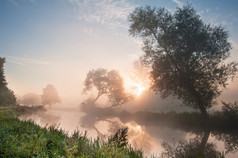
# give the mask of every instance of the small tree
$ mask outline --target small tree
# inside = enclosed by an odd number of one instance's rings
[[[2,106],[15,105],[16,103],[16,98],[13,91],[11,90],[7,87],[7,83],[4,75],[4,68],[5,58],[0,58],[0,106]]]
[[[182,8],[177,8],[176,12],[173,14],[163,8],[152,8],[148,6],[146,7],[137,8],[129,15],[130,29],[130,34],[134,36],[138,36],[142,38],[144,43],[144,49],[145,54],[143,57],[144,63],[152,69],[151,73],[152,85],[153,90],[161,93],[161,96],[165,98],[170,95],[174,95],[182,99],[186,105],[189,105],[199,109],[207,117],[207,111],[205,110],[215,104],[215,99],[221,94],[221,87],[226,87],[228,79],[232,78],[237,71],[235,62],[225,64],[224,60],[229,57],[231,46],[228,40],[229,34],[220,26],[212,26],[203,22],[200,17],[192,7],[189,5]]]
[[[85,88],[83,89],[83,93],[86,93],[93,88],[93,87],[97,89],[97,96],[94,100],[95,103],[98,99],[100,97],[103,95],[107,95],[108,98],[110,103],[113,104],[110,106],[115,106],[120,105],[128,101],[128,96],[125,92],[123,84],[123,80],[117,71],[113,70],[108,72],[106,69],[105,69],[99,68],[101,69],[93,70],[89,71],[85,80],[84,83]]]
[[[43,94],[41,96],[42,104],[44,105],[48,105],[46,104],[50,105],[50,108],[52,104],[61,103],[61,101],[57,91],[53,85],[49,84],[46,86],[47,87],[43,89]]]
[[[32,93],[28,93],[24,95],[20,98],[19,102],[20,104],[29,105],[39,105],[40,103],[40,96],[37,94]]]

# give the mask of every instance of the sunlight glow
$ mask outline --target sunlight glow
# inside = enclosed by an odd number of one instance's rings
[[[132,88],[132,94],[137,95],[135,96],[140,96],[143,92],[145,89],[145,88],[142,84],[138,84],[136,83]]]
[[[137,125],[136,128],[137,130],[141,130],[141,126],[139,125]]]
[[[140,83],[132,82],[128,82],[125,87],[126,91],[130,94],[137,97],[141,96],[143,93],[147,88],[142,82]]]

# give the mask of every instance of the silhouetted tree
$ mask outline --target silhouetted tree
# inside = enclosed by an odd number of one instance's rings
[[[205,110],[215,104],[215,100],[221,93],[220,87],[226,87],[228,79],[232,78],[235,74],[237,70],[236,68],[237,64],[233,62],[225,65],[224,61],[230,54],[231,44],[227,41],[229,34],[220,26],[212,26],[209,24],[205,24],[200,17],[192,7],[189,5],[177,9],[174,14],[172,14],[164,8],[152,8],[148,6],[137,8],[129,15],[130,29],[130,34],[133,36],[138,36],[142,38],[144,43],[143,49],[145,54],[142,58],[145,64],[152,69],[151,73],[152,85],[153,90],[160,93],[163,98],[173,95],[183,99],[184,103],[198,109],[207,117],[207,111]]]
[[[2,106],[15,105],[16,103],[16,98],[13,91],[11,90],[7,87],[7,83],[4,75],[4,68],[5,58],[0,58],[0,106]]]
[[[43,89],[43,94],[41,96],[42,103],[43,105],[47,105],[47,104],[51,106],[52,104],[61,103],[61,101],[57,91],[53,85],[48,84],[46,87],[46,88]]]
[[[41,104],[40,97],[38,94],[30,93],[28,93],[24,95],[19,99],[19,103],[21,104],[28,105],[40,105]]]
[[[238,102],[236,101],[233,103],[229,103],[231,102],[227,103],[222,101],[223,106],[222,107],[222,115],[223,113],[222,117],[224,122],[226,122],[225,125],[226,128],[231,129],[238,129]]]
[[[223,103],[222,109],[223,113],[230,115],[237,116],[238,116],[238,102],[236,101],[233,103],[226,103],[222,101],[222,105]]]
[[[96,100],[103,95],[105,95],[108,97],[109,101],[111,104],[111,106],[117,106],[122,104],[126,102],[129,98],[127,94],[125,92],[123,84],[123,80],[117,71],[114,70],[108,71],[105,69],[100,68],[98,69],[89,71],[85,80],[84,83],[85,88],[83,89],[83,93],[87,93],[89,90],[93,89],[93,87],[97,89],[97,96],[94,101],[94,102],[98,101]]]
[[[5,58],[0,58],[0,86],[2,87],[7,86],[7,84],[4,73],[4,68]]]

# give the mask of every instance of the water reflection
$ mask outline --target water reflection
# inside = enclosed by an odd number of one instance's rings
[[[236,130],[236,133],[224,134],[226,133],[219,133],[215,132],[213,133],[216,139],[219,140],[223,141],[224,142],[224,146],[226,150],[226,153],[234,153],[238,151],[238,134]]]
[[[216,150],[216,145],[213,143],[208,143],[208,139],[210,134],[210,131],[207,131],[200,135],[199,133],[195,138],[188,139],[190,140],[181,141],[175,144],[172,144],[172,145],[166,142],[163,142],[162,145],[166,151],[161,154],[161,158],[166,157],[174,158],[183,157],[203,157],[205,154],[207,158],[208,157],[219,157],[220,154],[221,153]]]
[[[237,131],[233,131],[217,129],[213,127],[188,125],[186,123],[182,125],[173,120],[164,119],[164,115],[150,112],[143,112],[131,113],[122,110],[110,108],[101,108],[97,106],[89,100],[89,101],[83,103],[80,110],[85,113],[80,119],[81,124],[88,129],[95,129],[99,136],[106,137],[116,132],[119,128],[129,127],[129,141],[135,148],[140,148],[148,155],[155,153],[160,157],[187,157],[203,155],[207,157],[217,157],[221,156],[223,152],[228,157],[237,157],[238,155],[237,148],[238,150],[238,135]],[[100,126],[102,123],[105,125]]]
[[[41,110],[36,111],[38,112],[33,113],[25,114],[21,116],[20,117],[21,120],[29,120],[29,119],[34,121],[36,123],[43,126],[54,126],[59,124],[60,122],[60,118],[62,117],[58,114],[54,114],[56,113],[50,110],[43,109]]]
[[[204,126],[196,124],[190,124],[186,121],[181,123],[177,119],[171,119],[173,115],[177,116],[172,112],[169,117],[165,117],[168,115],[162,113],[142,112],[131,113],[120,109],[121,108],[101,108],[89,100],[80,105],[80,109],[76,108],[72,109],[66,108],[54,108],[50,109],[26,116],[25,118],[32,119],[37,123],[43,126],[47,125],[60,124],[59,127],[71,133],[76,129],[82,131],[87,130],[90,137],[96,138],[98,135],[102,139],[106,139],[110,136],[116,133],[117,130],[122,128],[129,127],[128,133],[129,143],[135,147],[143,150],[146,156],[153,154],[158,157],[187,157],[192,156],[197,157],[197,155],[202,154],[206,155],[206,157],[211,157],[218,156],[224,151],[225,157],[232,158],[238,157],[238,135],[237,128],[233,130],[229,130],[224,128],[212,127]]]

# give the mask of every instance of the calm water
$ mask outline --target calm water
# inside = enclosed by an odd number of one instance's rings
[[[147,116],[140,115],[132,116],[130,113],[116,112],[112,109],[103,109],[87,106],[80,109],[78,108],[71,109],[61,108],[51,108],[44,112],[40,112],[30,116],[22,116],[21,119],[31,119],[38,124],[42,126],[57,125],[70,134],[76,129],[78,129],[83,132],[87,130],[89,137],[95,138],[98,136],[104,139],[113,134],[120,128],[127,127],[129,128],[128,135],[130,145],[131,143],[136,148],[142,149],[147,157],[152,154],[157,157],[178,157],[180,152],[187,153],[196,152],[202,149],[209,157],[209,154],[217,154],[220,152],[224,152],[227,158],[238,158],[237,148],[238,150],[238,134],[233,134],[235,135],[221,133],[214,131],[196,131],[168,127],[164,125],[163,126],[155,121],[146,119]]]

